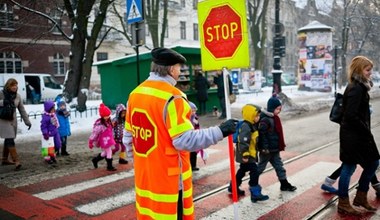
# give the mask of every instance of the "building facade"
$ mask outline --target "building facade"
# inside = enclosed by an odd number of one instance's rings
[[[58,29],[57,24],[66,32],[70,34],[70,27],[67,18],[64,14],[63,6],[60,7],[47,0],[46,4],[38,4],[33,1],[20,0],[19,2],[23,4],[33,11],[39,11],[53,18],[54,22],[32,12],[19,7],[8,0],[5,0],[0,3],[0,73],[48,73],[54,76],[58,81],[63,82],[69,62],[70,43],[61,33]]]

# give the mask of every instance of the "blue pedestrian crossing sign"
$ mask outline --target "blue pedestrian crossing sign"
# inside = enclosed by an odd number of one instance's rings
[[[144,20],[143,19],[143,12],[142,1],[144,0],[127,0],[127,23],[130,24]]]

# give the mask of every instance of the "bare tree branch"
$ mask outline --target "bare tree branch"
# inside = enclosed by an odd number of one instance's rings
[[[32,12],[45,18],[52,22],[58,29],[67,40],[71,41],[72,39],[65,33],[57,22],[52,18],[48,15],[39,11],[37,11],[23,5],[22,5],[14,0],[11,0],[11,2],[23,9],[27,11]]]

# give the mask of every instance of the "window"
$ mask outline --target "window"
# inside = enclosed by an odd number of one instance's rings
[[[182,21],[180,23],[180,34],[181,34],[180,38],[182,39],[186,39],[186,22]]]
[[[48,76],[44,76],[43,79],[45,87],[53,89],[60,89],[62,88],[60,84],[55,81],[52,77]]]
[[[51,22],[52,21],[48,21],[52,23],[53,27],[52,26],[51,32],[55,34],[61,34],[61,32],[60,32],[58,27],[56,26],[62,27],[62,18],[61,20],[62,13],[60,9],[56,9],[51,11],[51,17],[56,23],[56,24]]]
[[[64,75],[65,73],[65,69],[64,58],[62,54],[56,53],[53,58],[53,65],[54,73],[57,75]]]
[[[104,52],[97,52],[97,61],[101,61],[109,59],[108,58],[108,53]]]
[[[0,3],[0,28],[10,29],[14,29],[14,21],[13,8],[5,3]]]
[[[16,53],[8,51],[9,52],[0,52],[0,73],[22,73],[23,68],[22,67],[22,63],[20,58]]]
[[[193,26],[193,40],[197,40],[195,41],[199,40],[198,28],[198,24],[196,23],[194,23]]]

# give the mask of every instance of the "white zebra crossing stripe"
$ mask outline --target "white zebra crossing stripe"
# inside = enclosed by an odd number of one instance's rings
[[[256,203],[252,203],[250,199],[250,194],[243,199],[239,200],[238,205],[239,210],[238,211],[238,216],[240,220],[247,220],[256,219],[261,216],[269,212],[297,196],[303,193],[309,189],[317,184],[322,182],[328,174],[329,174],[333,171],[340,166],[340,164],[327,162],[319,162],[315,164],[298,172],[292,176],[288,177],[289,182],[298,187],[295,192],[281,192],[279,181],[268,187],[263,188],[262,193],[269,196],[269,200],[265,201],[261,201]],[[203,220],[224,219],[234,219],[234,208],[232,204],[231,205],[214,213],[209,216],[201,219]]]
[[[134,176],[134,172],[133,169],[131,170],[122,172],[90,180],[79,183],[66,186],[55,189],[52,190],[39,193],[32,195],[34,196],[44,200],[50,200],[71,194],[75,193],[95,187],[110,183],[126,178]]]
[[[133,190],[129,190],[126,192],[124,192],[114,196],[99,200],[96,201],[91,203],[79,206],[74,209],[78,210],[80,212],[90,215],[98,215],[117,208],[130,204],[135,202],[135,191]]]

